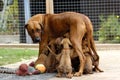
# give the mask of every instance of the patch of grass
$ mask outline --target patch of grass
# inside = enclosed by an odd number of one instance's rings
[[[26,49],[19,49],[5,48],[0,48],[0,66],[3,65],[9,64],[13,63],[18,62],[25,59],[29,59],[33,57],[37,57],[38,53],[38,50]]]
[[[99,31],[97,31],[97,33],[99,37],[98,40],[99,38],[99,42],[106,43],[120,43],[120,21],[119,23],[120,19],[119,16],[118,16],[114,14],[110,15],[106,16],[108,17],[102,15],[100,16],[100,20],[101,20],[100,24],[101,28],[100,26]]]

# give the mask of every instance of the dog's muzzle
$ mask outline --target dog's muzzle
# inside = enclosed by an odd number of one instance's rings
[[[34,39],[33,43],[37,43],[42,40],[38,37],[37,37],[35,38]]]

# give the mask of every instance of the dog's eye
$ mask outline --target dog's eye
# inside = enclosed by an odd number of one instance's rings
[[[33,28],[32,30],[31,30],[33,34],[34,32]]]

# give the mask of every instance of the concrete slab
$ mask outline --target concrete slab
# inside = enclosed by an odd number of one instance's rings
[[[110,50],[104,51],[106,50],[102,51],[98,51],[98,52],[100,56],[100,68],[104,70],[104,72],[100,73],[99,72],[97,73],[87,75],[83,75],[79,77],[73,77],[72,79],[62,78],[58,78],[54,77],[48,80],[120,80],[120,50]]]
[[[59,78],[55,77],[56,73],[47,73],[38,75],[26,76],[20,77],[22,76],[17,76],[13,74],[0,74],[0,80],[120,80],[120,50],[102,50],[104,51],[100,50],[102,51],[98,51],[98,53],[100,56],[100,68],[105,71],[102,73],[97,72],[99,73],[97,73],[85,75],[83,75],[79,77],[74,77],[71,79],[66,78],[62,77],[64,78]],[[9,68],[9,65],[8,66]]]

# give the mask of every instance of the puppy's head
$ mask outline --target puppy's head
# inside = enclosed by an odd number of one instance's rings
[[[29,21],[25,26],[25,27],[27,30],[29,35],[31,36],[33,43],[36,43],[40,41],[41,40],[42,28],[41,24],[37,21]]]
[[[62,45],[66,44],[66,43],[71,46],[72,46],[72,44],[69,39],[70,38],[64,38],[61,42]]]

